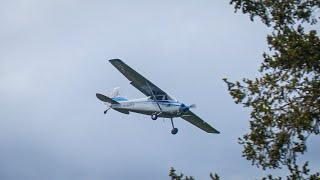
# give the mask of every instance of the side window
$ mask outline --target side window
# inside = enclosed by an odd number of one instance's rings
[[[165,100],[165,96],[163,95],[159,95],[155,97],[157,98],[155,99],[160,100]]]

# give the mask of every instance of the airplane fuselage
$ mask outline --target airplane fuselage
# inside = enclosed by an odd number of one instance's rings
[[[133,112],[147,115],[151,115],[151,119],[155,120],[159,117],[170,118],[172,127],[171,134],[177,134],[178,130],[174,125],[173,118],[180,117],[186,121],[203,130],[209,133],[220,133],[218,131],[191,111],[190,109],[196,107],[195,104],[187,105],[179,102],[174,98],[137,72],[119,59],[112,59],[108,61],[125,76],[129,80],[131,85],[135,87],[147,97],[145,98],[129,100],[125,98],[119,96],[118,87],[114,90],[110,97],[104,95],[96,92],[96,97],[107,105],[107,108],[104,112],[105,115],[109,109],[113,109],[122,113],[127,114]]]
[[[138,113],[142,114],[151,115],[156,114],[160,117],[170,118],[177,117],[181,116],[183,112],[181,106],[182,108],[183,104],[173,100],[159,100],[155,101],[149,98],[144,98],[140,99],[136,99],[124,101],[120,101],[119,104],[113,104],[110,106],[112,109]]]

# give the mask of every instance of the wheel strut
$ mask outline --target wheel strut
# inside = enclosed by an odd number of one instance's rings
[[[108,111],[109,109],[110,111],[110,108],[109,108],[105,110],[104,113],[105,115]]]
[[[174,128],[173,117],[172,119],[171,117],[171,122],[173,130]]]

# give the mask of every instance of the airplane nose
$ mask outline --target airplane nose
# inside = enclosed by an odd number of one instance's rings
[[[185,112],[187,112],[189,109],[189,107],[182,103],[180,106],[180,111]]]

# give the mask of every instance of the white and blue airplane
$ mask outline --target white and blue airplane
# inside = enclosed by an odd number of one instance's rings
[[[125,98],[119,96],[117,88],[113,93],[112,97],[108,97],[102,94],[97,93],[96,97],[107,105],[107,109],[103,112],[106,114],[109,109],[113,109],[119,112],[126,114],[133,112],[148,115],[150,115],[152,120],[156,120],[158,117],[167,118],[171,118],[172,129],[171,133],[177,135],[178,129],[174,127],[173,118],[181,117],[183,119],[208,133],[212,133],[219,134],[220,132],[189,110],[195,107],[195,105],[188,106],[178,101],[174,98],[170,96],[151,82],[145,78],[119,59],[112,59],[108,61],[114,66],[129,80],[131,85],[132,85],[139,90],[148,97],[145,98],[129,100]]]

